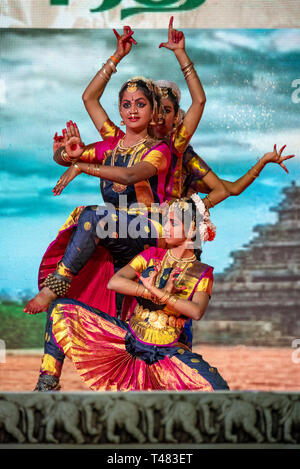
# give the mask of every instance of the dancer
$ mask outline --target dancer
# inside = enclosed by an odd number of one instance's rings
[[[71,299],[57,299],[51,306],[48,313],[53,323],[51,340],[56,342],[67,356],[72,360],[79,374],[91,389],[96,391],[185,390],[203,391],[228,390],[228,386],[215,367],[210,366],[199,354],[192,353],[188,347],[179,341],[185,322],[188,318],[200,320],[204,313],[212,293],[213,275],[213,267],[197,261],[193,246],[195,237],[203,241],[210,239],[213,227],[207,216],[205,206],[198,195],[193,195],[190,199],[174,201],[170,208],[165,228],[167,249],[152,247],[138,255],[126,266],[116,273],[107,286],[126,295],[122,320],[114,318],[107,314],[82,303]]]
[[[179,90],[169,89],[173,92],[171,106],[177,107],[170,120],[170,106],[164,104],[164,115],[160,115],[155,125],[148,130],[159,139],[166,139],[172,154],[172,166],[166,186],[166,200],[179,198],[183,195],[182,178],[182,171],[185,176],[191,171],[188,165],[183,172],[182,165],[184,163],[183,156],[196,129],[201,119],[206,101],[206,97],[201,82],[185,49],[185,38],[183,32],[173,28],[173,16],[169,21],[168,41],[159,46],[171,50],[176,57],[186,80],[192,102],[182,120],[178,104],[179,100]],[[119,138],[124,136],[124,132],[112,123],[99,101],[104,91],[106,83],[100,80],[96,76],[84,92],[83,98],[86,109],[100,134],[103,139],[115,137]],[[71,164],[72,160],[77,159],[77,163],[89,161],[91,169],[95,159],[92,144],[83,152],[81,138],[77,127],[71,120],[64,131],[65,141],[67,147],[59,145],[54,157],[56,162],[63,165]],[[216,177],[209,183],[213,186],[209,197],[203,199],[207,209],[224,200],[229,194],[220,180]],[[113,56],[119,63],[130,51],[132,46],[132,42],[124,42],[123,37],[115,31],[117,38],[117,49]],[[70,181],[64,177],[55,188],[55,194],[60,194],[64,188]],[[201,159],[201,166],[198,173],[198,177],[204,177],[210,169]],[[161,88],[162,94],[162,104],[166,96],[166,88]],[[191,158],[190,150],[186,157],[187,163]],[[124,27],[125,34],[131,31],[129,27]],[[55,133],[55,142],[61,143]],[[172,130],[172,135],[166,135]],[[171,123],[171,128],[166,129]]]
[[[186,114],[180,107],[181,92],[176,84],[171,81],[161,80],[154,82],[160,89],[162,106],[164,111],[164,116],[157,124],[151,128],[153,134],[159,139],[163,139],[168,143],[172,156],[172,170],[166,189],[166,198],[170,200],[201,192],[207,194],[203,200],[207,208],[210,209],[230,196],[240,195],[247,187],[253,183],[267,163],[273,162],[278,163],[287,173],[288,171],[283,161],[295,155],[290,155],[283,158],[275,152],[268,159],[264,156],[240,178],[235,181],[230,181],[219,178],[211,169],[203,159],[197,155],[189,144],[191,136],[194,132],[195,116],[195,107],[197,111],[197,119],[201,120],[206,100],[205,93],[199,79],[198,87],[195,93],[195,88],[191,88],[193,71],[192,63],[185,50],[185,39],[183,33],[173,28],[173,17],[171,17],[169,25],[168,42],[159,45],[173,51],[181,64],[187,64],[187,68],[182,66],[192,99],[192,104]],[[123,131],[111,121],[105,111],[97,107],[97,101],[101,96],[103,91],[99,90],[90,90],[84,94],[85,105],[91,117],[103,139],[125,135]],[[88,150],[81,154],[80,145],[82,144],[78,128],[70,121],[68,125],[68,131],[64,130],[65,141],[70,159],[79,157],[79,161],[89,160],[92,165],[91,145]],[[61,145],[63,138],[58,138],[56,133],[54,139],[55,149],[61,148],[55,156],[55,160],[60,164],[66,164],[65,160],[60,157],[59,152],[65,150]],[[71,145],[78,145],[77,152],[71,151]],[[120,36],[116,33],[119,41]]]
[[[120,94],[120,114],[126,126],[126,134],[113,137],[86,149],[82,145],[81,141],[75,136],[67,141],[72,155],[65,156],[64,149],[60,149],[59,157],[66,163],[81,154],[90,158],[90,162],[74,162],[58,182],[53,191],[55,195],[59,195],[69,182],[81,172],[94,175],[101,178],[101,188],[104,201],[109,202],[120,209],[120,194],[127,195],[127,206],[131,203],[141,203],[149,210],[152,202],[160,204],[166,199],[166,185],[173,173],[169,172],[170,152],[164,159],[160,148],[165,148],[166,144],[161,143],[145,155],[145,150],[153,145],[153,140],[147,141],[147,126],[151,123],[156,124],[155,117],[159,114],[155,99],[147,108],[144,104],[150,99],[149,92],[147,99],[146,87],[152,86],[150,82],[137,78],[126,83],[122,88]],[[72,279],[86,264],[96,249],[95,239],[99,238],[96,229],[100,219],[94,207],[85,207],[78,220],[77,229],[69,243],[59,267],[46,278],[44,287],[37,296],[26,305],[23,311],[34,314],[45,310],[58,294],[64,296],[69,288]],[[108,81],[107,77],[111,75],[115,68],[114,63],[127,55],[131,48],[132,31],[125,28],[122,36],[118,36],[117,50],[88,86],[84,95],[87,108],[96,125],[101,128],[108,117],[99,102],[99,96],[101,96]],[[146,242],[141,243],[140,238],[133,240],[127,237],[126,243],[117,239],[119,226],[128,226],[134,216],[127,211],[117,211],[117,226],[113,237],[107,237],[105,241],[101,240],[101,245],[109,249],[119,267],[126,264],[128,260],[143,249],[145,244],[156,245],[161,227],[159,219],[150,227],[148,218],[144,216],[139,222],[148,225],[143,228],[148,232],[152,231]],[[204,109],[200,104],[203,89],[195,71],[188,63],[189,88],[193,97],[193,102],[186,116],[186,128],[189,134],[195,130]],[[185,52],[178,57],[179,64],[187,60]],[[70,124],[68,130],[77,132],[76,126]],[[141,83],[144,83],[143,90],[137,90]],[[127,167],[123,169],[125,153]],[[97,159],[102,165],[94,164]],[[151,120],[149,111],[150,106],[152,111]],[[45,272],[45,258],[42,263]],[[108,215],[107,211],[103,210],[104,216]],[[186,145],[190,137],[186,136]],[[218,195],[223,199],[224,193]],[[155,241],[152,237],[155,230]],[[89,226],[88,231],[83,226]],[[77,143],[72,140],[77,139]]]

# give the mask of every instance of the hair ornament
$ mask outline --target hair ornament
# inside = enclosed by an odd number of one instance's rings
[[[209,212],[202,200],[200,196],[195,193],[191,195],[191,198],[195,204],[197,209],[201,216],[202,220],[200,220],[199,226],[198,228],[200,233],[200,237],[203,242],[210,241],[211,241],[215,238],[216,234],[216,226],[211,222]]]

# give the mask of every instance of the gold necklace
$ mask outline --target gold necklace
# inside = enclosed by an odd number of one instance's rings
[[[178,285],[185,274],[191,263],[196,260],[196,257],[194,253],[191,257],[190,257],[182,259],[183,258],[178,258],[171,253],[171,250],[167,250],[162,261],[161,266],[161,270],[155,281],[155,286],[158,287],[160,283],[161,277],[163,276],[164,272],[165,266],[169,260],[170,266],[173,270],[174,266],[174,263],[179,264],[179,266],[183,265],[184,266],[182,271],[177,278],[175,285],[176,286]]]
[[[196,255],[194,253],[192,256],[184,258],[179,258],[172,254],[171,249],[169,250],[168,251],[169,254],[168,254],[171,259],[180,263],[190,262],[195,260],[196,259]]]
[[[126,157],[129,150],[133,150],[132,154],[128,162],[127,167],[131,167],[135,159],[135,158],[140,146],[149,138],[148,133],[146,136],[135,144],[131,146],[127,147],[125,147],[123,143],[125,137],[121,138],[112,153],[111,162],[111,167],[114,167],[115,163],[115,159],[117,154],[118,149],[121,154],[125,153]],[[128,186],[120,183],[114,182],[112,188],[114,191],[120,193],[124,191],[127,187]]]
[[[147,135],[138,141],[137,143],[127,147],[124,144],[125,135],[122,139],[119,140],[117,147],[118,146],[120,150],[127,151],[137,146],[138,146],[143,143],[148,139],[149,135],[147,133]]]

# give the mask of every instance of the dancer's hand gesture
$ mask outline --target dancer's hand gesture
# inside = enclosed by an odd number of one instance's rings
[[[130,26],[124,26],[123,30],[123,34],[121,36],[114,28],[113,31],[117,39],[117,47],[116,51],[113,55],[119,60],[120,60],[129,53],[132,47],[132,44],[137,44],[137,43],[133,37],[134,32],[135,31],[131,30]]]
[[[175,267],[171,272],[168,280],[164,288],[164,291],[170,293],[174,294],[180,292],[181,292],[187,288],[185,286],[181,286],[179,287],[175,285],[175,283],[181,271],[181,269]]]
[[[79,130],[76,123],[70,121],[65,125],[67,125],[67,129],[63,129],[63,135],[65,139],[65,148],[67,153],[70,158],[75,160],[79,158],[81,155],[84,149],[84,144],[82,141]]]
[[[60,147],[65,146],[66,138],[66,136],[59,136],[56,132],[53,138],[53,155]]]
[[[55,197],[56,196],[61,194],[61,193],[68,184],[80,173],[76,168],[76,167],[72,165],[65,172],[57,182],[53,190],[52,191]]]
[[[181,49],[185,49],[185,40],[184,33],[173,28],[173,22],[174,18],[173,15],[170,19],[169,23],[168,36],[168,42],[159,44],[159,48],[164,47],[171,50]]]
[[[149,277],[144,277],[140,274],[137,271],[137,274],[140,280],[147,290],[152,294],[156,296],[157,290],[155,286],[155,282],[158,275],[161,269],[161,265],[160,262],[155,260],[154,265],[154,269],[151,273],[150,271]]]
[[[283,150],[287,147],[286,146],[285,144],[277,153],[276,143],[274,146],[273,152],[266,153],[262,158],[262,160],[265,164],[270,163],[276,163],[280,165],[288,174],[289,172],[284,163],[282,162],[288,159],[292,158],[296,155],[292,155],[282,156],[282,154]]]

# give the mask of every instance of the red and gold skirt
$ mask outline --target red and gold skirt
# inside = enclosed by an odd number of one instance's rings
[[[72,362],[81,377],[92,390],[99,391],[140,391],[163,390],[184,391],[182,390],[200,391],[229,390],[228,386],[216,369],[203,360],[202,356],[191,352],[188,347],[181,344],[175,344],[171,346],[160,346],[145,344],[138,340],[130,330],[128,323],[78,301],[69,299],[59,299],[51,304],[50,311],[53,322],[52,332],[58,345]]]

